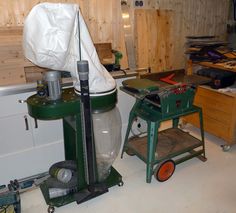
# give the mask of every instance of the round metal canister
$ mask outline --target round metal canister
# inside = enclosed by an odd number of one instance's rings
[[[49,71],[45,73],[44,77],[47,84],[48,94],[48,96],[47,96],[49,100],[57,100],[61,98],[61,73],[58,71]]]

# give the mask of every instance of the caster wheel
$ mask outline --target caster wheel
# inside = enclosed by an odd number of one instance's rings
[[[231,148],[231,146],[229,145],[221,145],[223,151],[226,152],[230,150]]]
[[[167,160],[157,166],[154,172],[154,175],[156,179],[160,182],[163,182],[168,180],[173,174],[175,170],[175,162],[172,160]]]
[[[127,148],[125,152],[126,152],[126,154],[130,156],[134,156],[135,154],[131,149]]]
[[[120,181],[117,185],[120,187],[124,185],[124,182],[122,181]]]
[[[52,206],[49,206],[48,209],[48,213],[53,213],[55,210],[56,209]]]

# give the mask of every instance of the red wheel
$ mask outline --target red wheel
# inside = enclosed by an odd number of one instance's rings
[[[175,170],[175,162],[172,160],[167,160],[165,161],[158,166],[157,166],[156,170],[154,174],[156,179],[161,182],[163,182],[169,179],[173,174]]]

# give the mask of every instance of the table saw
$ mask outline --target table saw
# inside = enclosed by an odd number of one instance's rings
[[[125,151],[128,155],[135,155],[146,163],[146,182],[150,183],[153,174],[160,182],[168,180],[173,174],[175,169],[175,165],[197,156],[201,161],[206,161],[203,124],[202,112],[201,108],[193,105],[196,86],[209,81],[209,79],[199,76],[187,76],[182,72],[166,72],[168,73],[154,74],[147,74],[141,77],[144,79],[132,79],[123,81],[123,85],[120,89],[124,92],[136,98],[136,102],[131,110],[129,117],[129,121],[122,151],[122,158]],[[179,128],[178,127],[180,117],[193,113],[198,113],[201,133],[201,139],[196,138]],[[140,118],[147,123],[147,134],[144,136],[130,136],[132,125],[137,118]],[[158,130],[162,121],[172,120],[173,127],[159,132]],[[157,165],[155,169],[153,168]]]

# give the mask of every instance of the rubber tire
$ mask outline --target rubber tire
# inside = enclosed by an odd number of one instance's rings
[[[174,161],[170,159],[168,160],[167,160],[159,164],[156,168],[154,174],[155,178],[160,182],[164,182],[168,180],[173,174],[175,170],[175,168],[176,166]],[[160,177],[163,175],[164,175],[164,177]]]
[[[224,152],[228,152],[231,148],[231,146],[229,145],[221,145],[222,149]]]
[[[122,181],[120,181],[117,185],[120,187],[124,185],[124,182]]]
[[[54,213],[55,209],[55,207],[53,206],[49,206],[48,209],[48,213]]]

